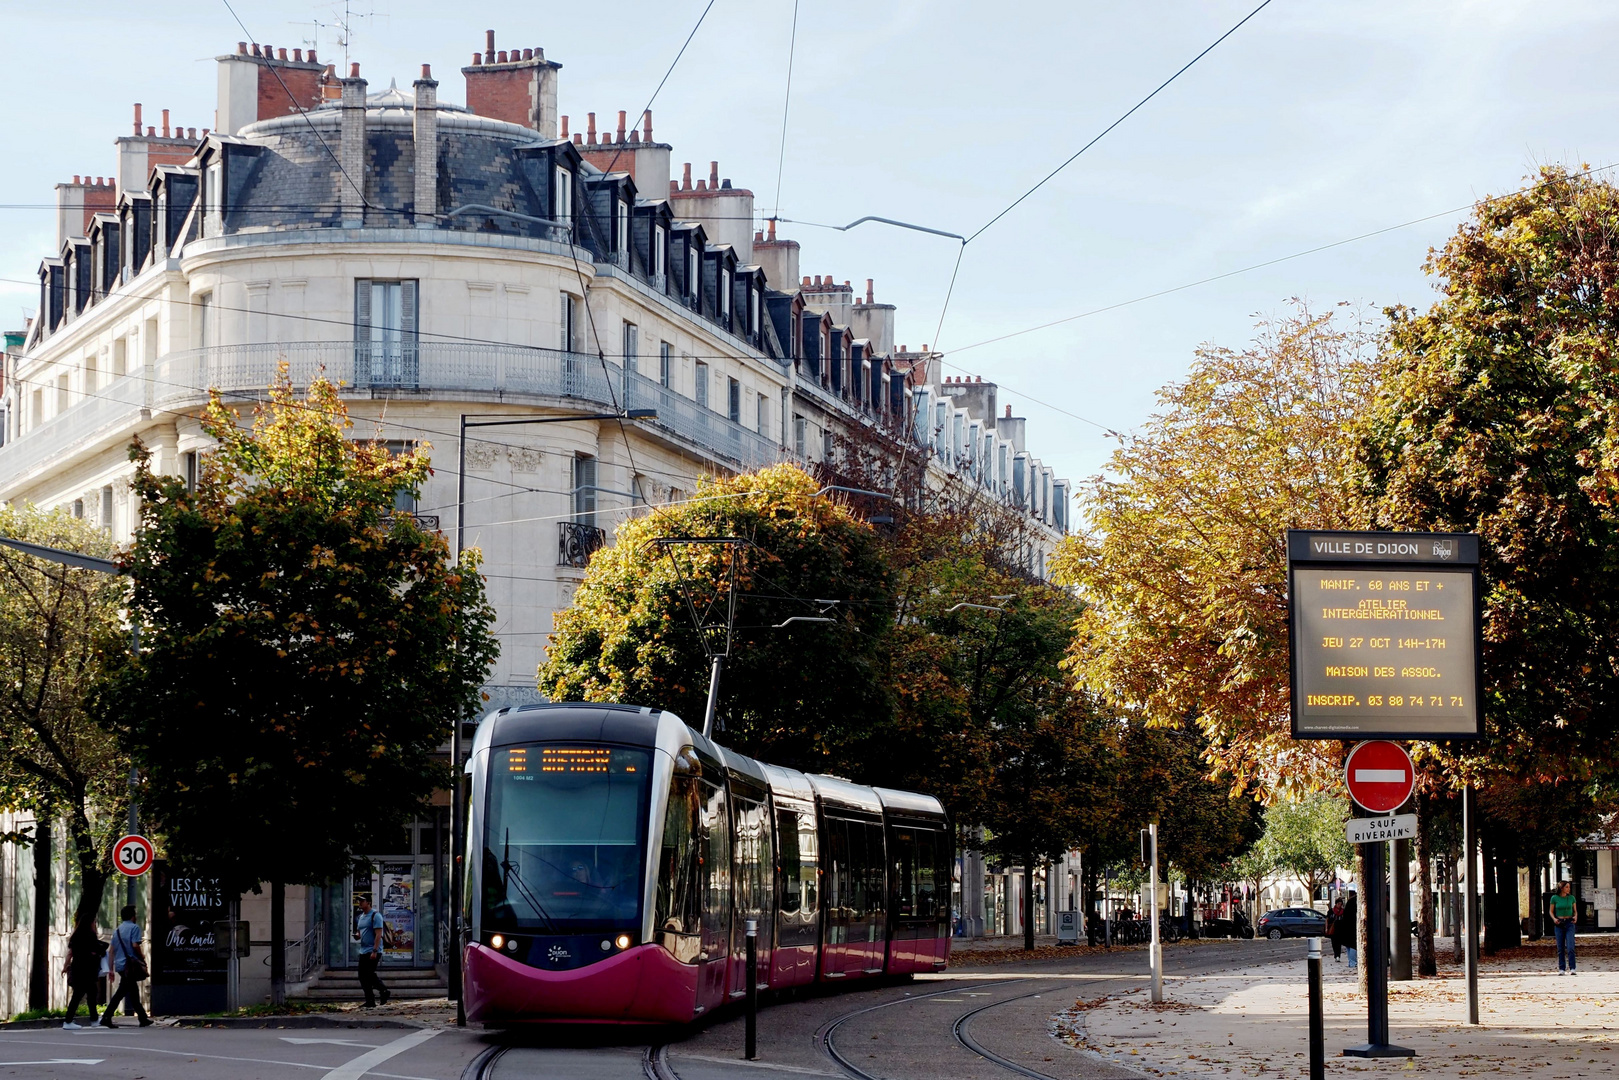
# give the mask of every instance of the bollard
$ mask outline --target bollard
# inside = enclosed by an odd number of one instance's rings
[[[1324,1080],[1324,1022],[1323,1009],[1322,960],[1320,938],[1312,936],[1308,940],[1307,963],[1309,1002],[1310,1080]]]
[[[756,1028],[758,993],[756,961],[757,953],[757,919],[747,919],[745,924],[746,930],[746,1010],[745,1033],[745,1059],[752,1060],[757,1059],[757,1038]]]

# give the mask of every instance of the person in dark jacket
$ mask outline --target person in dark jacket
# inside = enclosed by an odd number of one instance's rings
[[[1327,916],[1326,923],[1326,933],[1332,945],[1335,961],[1341,959],[1342,946],[1336,934],[1336,926],[1342,921],[1344,908],[1344,901],[1341,896],[1333,905]]]
[[[1355,970],[1357,966],[1357,897],[1355,891],[1350,890],[1341,912],[1334,922],[1331,938],[1336,949],[1341,946],[1347,953],[1349,970]]]
[[[88,1024],[97,1023],[97,985],[100,975],[101,959],[107,948],[100,940],[94,920],[89,925],[81,926],[72,933],[68,942],[68,954],[64,969],[71,995],[63,1027],[67,1029],[76,1029],[81,1026],[73,1021],[81,999],[85,1000],[88,1013]]]

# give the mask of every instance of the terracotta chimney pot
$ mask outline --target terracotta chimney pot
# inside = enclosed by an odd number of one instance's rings
[[[134,103],[134,133],[137,137],[141,134],[142,124],[142,103]]]
[[[560,138],[565,139],[570,139],[570,134],[569,127],[570,117],[563,114],[560,118]]]
[[[421,80],[431,80],[431,75],[430,64],[425,63],[421,65]]]
[[[691,164],[688,162],[683,164],[683,173],[680,190],[684,191],[688,191],[692,189],[691,176]]]
[[[587,113],[587,143],[592,146],[597,145],[598,141],[597,136],[597,132],[594,111]]]
[[[170,109],[162,109],[162,135],[165,139],[170,137]]]
[[[244,55],[248,54],[248,46],[247,42],[237,42],[237,53],[240,55]]]
[[[495,63],[495,32],[491,29],[486,31],[485,63]]]
[[[1008,418],[1008,419],[1012,417],[1012,410],[1010,405],[1005,405],[1005,411],[1004,418]]]
[[[534,56],[534,50],[531,48],[524,48],[522,54],[522,59],[526,61],[532,60]]]
[[[146,129],[146,133],[147,137],[156,137],[156,130],[155,126],[148,126]]]
[[[776,218],[771,218],[768,222],[768,237],[769,241],[774,242],[776,238]]]
[[[866,291],[865,302],[867,305],[874,303],[873,292],[874,279],[867,279],[866,286]]]
[[[352,62],[350,66],[350,78],[360,78],[360,66],[358,62]]]
[[[306,59],[307,62],[313,64],[318,63],[316,51],[313,47],[308,52]]]
[[[621,144],[626,141],[626,122],[627,114],[625,110],[619,110],[618,114],[617,137],[617,141]]]
[[[481,53],[475,52],[472,57],[472,66],[481,66],[483,62],[483,57]]]
[[[503,64],[508,62],[508,53],[504,50],[502,50],[497,53],[497,62]]]
[[[643,141],[648,142],[653,142],[652,127],[652,119],[650,109],[643,114]]]
[[[711,168],[709,182],[710,189],[718,189],[719,185],[718,165],[717,161],[711,161]]]
[[[302,48],[295,48],[292,50],[293,60],[300,63],[303,62]]]
[[[288,60],[287,48],[279,48],[277,57],[279,60],[284,62]]]

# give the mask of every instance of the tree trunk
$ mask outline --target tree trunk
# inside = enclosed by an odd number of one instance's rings
[[[271,1003],[279,1007],[286,1003],[286,923],[285,884],[274,879],[271,883],[270,926],[271,950],[270,957],[271,979]]]
[[[1354,876],[1360,887],[1356,908],[1356,925],[1355,936],[1358,961],[1357,968],[1357,990],[1363,998],[1367,993],[1367,976],[1368,966],[1372,961],[1366,952],[1368,902],[1372,889],[1381,887],[1382,882],[1372,882],[1367,879],[1367,867],[1363,852],[1366,845],[1355,845]]]
[[[1024,949],[1031,951],[1035,948],[1034,909],[1034,856],[1031,854],[1026,856],[1024,864],[1023,914],[1024,932]]]
[[[1418,820],[1417,833],[1414,844],[1418,878],[1418,901],[1420,909],[1417,915],[1418,932],[1417,943],[1417,975],[1422,976],[1434,976],[1438,972],[1434,945],[1435,921],[1433,862],[1430,849],[1429,822],[1431,803],[1427,797],[1419,796],[1416,802]]]
[[[52,829],[48,811],[42,811],[36,820],[33,848],[34,885],[32,942],[28,1000],[30,1009],[45,1009],[49,1007],[49,940],[52,900],[51,874],[52,862]]]
[[[1541,875],[1537,865],[1544,862],[1544,857],[1536,855],[1526,860],[1531,869],[1528,878],[1529,908],[1529,940],[1536,941],[1542,937],[1542,926],[1541,909],[1545,903],[1541,888]]]
[[[68,823],[74,856],[79,869],[81,893],[73,915],[73,928],[89,926],[97,918],[103,902],[107,882],[112,871],[103,865],[85,809],[83,797],[73,809]]]
[[[1518,947],[1521,943],[1517,879],[1517,834],[1510,829],[1492,825],[1486,834],[1489,838],[1484,878],[1486,893],[1484,924],[1484,950],[1492,955],[1502,949]]]

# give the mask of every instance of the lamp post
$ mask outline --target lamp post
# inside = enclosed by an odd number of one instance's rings
[[[463,721],[458,718],[453,726],[451,739],[452,779],[451,877],[448,906],[451,953],[449,959],[449,994],[457,1002],[457,1025],[465,1026],[466,1021],[462,989],[461,901],[465,840],[465,820],[462,787]],[[500,414],[461,414],[458,444],[455,556],[458,564],[464,549],[466,482],[466,438],[469,428],[524,426],[566,422],[638,419],[657,419],[655,409],[630,409],[617,412],[526,417],[516,417]]]

